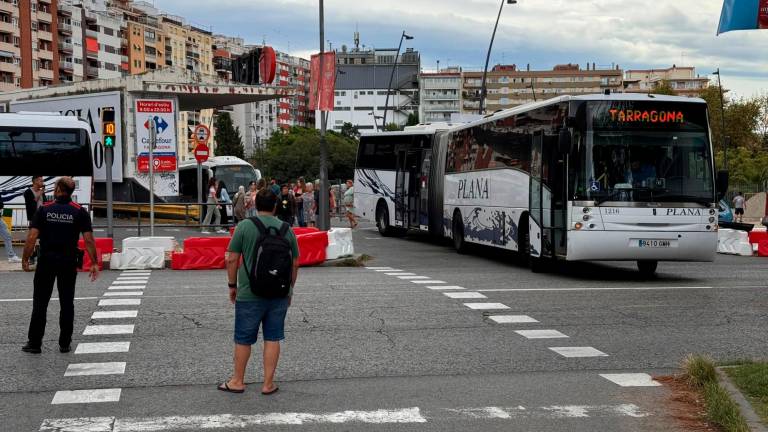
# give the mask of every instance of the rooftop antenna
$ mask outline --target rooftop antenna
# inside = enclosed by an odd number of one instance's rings
[[[356,23],[356,28],[354,34],[354,39],[355,51],[359,51],[360,43],[360,34],[358,30],[358,26]]]

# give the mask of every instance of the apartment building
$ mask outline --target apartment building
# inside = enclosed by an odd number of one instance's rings
[[[462,70],[458,67],[451,67],[434,72],[422,72],[419,76],[420,99],[419,108],[419,118],[421,123],[446,122],[450,122],[452,115],[461,114],[462,90]]]
[[[57,0],[1,0],[0,5],[0,91],[6,91],[37,86],[53,84],[59,80],[58,63],[58,39]]]
[[[675,93],[681,96],[696,97],[700,96],[701,92],[709,86],[709,78],[700,76],[696,74],[695,67],[679,67],[673,64],[671,68],[657,69],[635,69],[627,70],[625,74],[624,85],[626,92],[643,93],[652,93],[655,88],[662,83],[668,83]]]
[[[246,53],[245,43],[243,38],[235,37],[231,37],[223,35],[214,35],[213,42],[213,66],[216,73],[221,79],[231,79],[232,75],[231,69],[232,59]]]
[[[387,105],[386,124],[394,123],[400,126],[407,124],[409,116],[419,112],[419,88],[420,54],[409,47],[398,56],[397,49],[359,49],[359,37],[356,36],[356,47],[349,51],[344,45],[340,51],[336,51],[337,70],[334,111],[328,113],[328,128],[339,131],[345,123],[350,123],[360,130],[380,130],[384,128],[384,112]],[[317,115],[315,121],[316,127],[320,128],[320,119]]]
[[[623,72],[617,64],[607,67],[599,67],[594,63],[586,65],[586,70],[575,64],[556,65],[552,70],[532,70],[528,67],[522,71],[515,65],[496,65],[487,75],[486,86],[487,90],[484,111],[488,113],[531,102],[544,100],[563,95],[579,95],[601,93],[608,89],[614,92],[623,91]],[[483,72],[463,72],[462,113],[478,113]]]

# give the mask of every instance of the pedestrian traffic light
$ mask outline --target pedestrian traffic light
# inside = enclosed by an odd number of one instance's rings
[[[105,107],[101,109],[102,131],[102,142],[105,147],[114,147],[116,138],[116,134],[115,113],[114,109],[110,107]]]

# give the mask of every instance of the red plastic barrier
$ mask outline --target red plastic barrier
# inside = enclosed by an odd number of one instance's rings
[[[301,266],[309,266],[323,263],[326,259],[326,249],[328,245],[328,239],[327,232],[323,231],[318,231],[297,235],[298,244],[300,253],[299,262]]]
[[[90,270],[91,262],[92,264],[89,254],[86,252],[84,255],[83,263],[82,267],[77,270],[81,272],[86,272]],[[97,260],[98,266],[100,271],[103,270],[103,255],[101,249],[97,248],[96,249]]]
[[[749,240],[751,244],[758,244],[762,241],[768,241],[768,231],[753,231],[749,233]]]
[[[768,240],[761,240],[758,244],[758,256],[761,257],[768,257]]]
[[[200,270],[221,269],[225,269],[225,256],[231,237],[195,237],[184,240],[184,253],[173,253],[171,256],[171,268],[175,270]]]
[[[236,227],[230,227],[229,232],[231,237],[232,236],[234,235],[234,230],[235,232]]]
[[[310,233],[318,232],[319,230],[318,228],[314,227],[293,227],[292,229],[295,235],[297,236]]]
[[[103,255],[112,253],[114,249],[114,243],[112,238],[94,238],[96,247],[97,261],[100,270],[103,270]],[[82,272],[89,271],[91,264],[90,257],[86,250],[83,262],[83,267],[77,270]],[[78,242],[78,249],[85,251],[85,242],[81,237]]]

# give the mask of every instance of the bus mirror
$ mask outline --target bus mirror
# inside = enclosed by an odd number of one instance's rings
[[[567,154],[571,152],[571,134],[568,128],[564,128],[559,131],[558,146],[558,150],[560,154]]]
[[[723,198],[727,192],[729,184],[729,170],[721,170],[717,172],[716,183],[716,191],[718,200]]]

